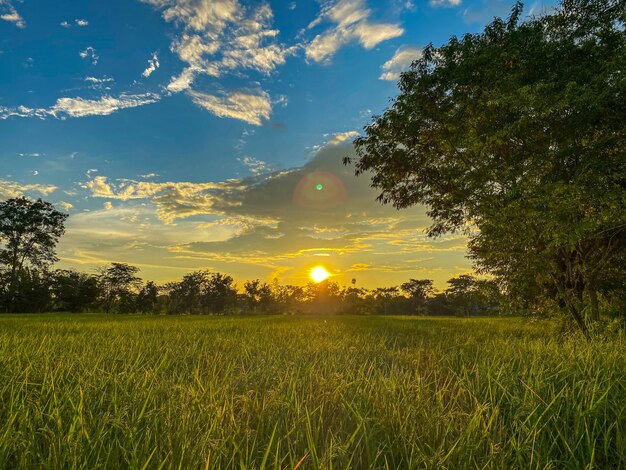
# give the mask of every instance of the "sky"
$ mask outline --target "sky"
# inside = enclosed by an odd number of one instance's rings
[[[431,224],[422,206],[401,210],[379,204],[366,174],[358,178],[340,160],[354,153],[351,143],[376,114],[382,113],[397,92],[397,79],[427,44],[441,45],[454,35],[477,32],[495,16],[506,16],[514,2],[501,0],[295,0],[263,2],[236,0],[0,0],[0,199],[23,195],[43,198],[69,214],[65,234],[58,247],[59,267],[91,272],[110,262],[125,262],[141,267],[141,277],[167,283],[193,270],[208,269],[229,274],[239,281],[257,278],[295,284],[306,284],[311,267],[323,265],[337,282],[370,288],[397,285],[411,278],[431,278],[441,290],[450,277],[472,271],[466,255],[466,239],[457,234],[429,240],[423,230]],[[547,0],[527,5],[526,14],[537,14],[552,5]]]

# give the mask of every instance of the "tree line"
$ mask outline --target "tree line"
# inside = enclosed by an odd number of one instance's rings
[[[66,215],[56,210],[53,205],[40,199],[35,201],[20,196],[0,203],[0,312],[86,312],[176,314],[265,314],[278,313],[303,314],[307,313],[461,315],[495,314],[500,312],[501,296],[495,282],[463,275],[450,279],[444,292],[435,292],[432,280],[411,279],[399,286],[369,289],[357,287],[355,278],[350,286],[341,286],[331,280],[299,286],[263,282],[258,279],[245,282],[240,291],[232,277],[221,273],[200,270],[187,274],[179,281],[158,285],[152,281],[145,282],[138,276],[140,268],[124,263],[111,263],[94,274],[51,268],[57,260],[55,248],[64,231]]]

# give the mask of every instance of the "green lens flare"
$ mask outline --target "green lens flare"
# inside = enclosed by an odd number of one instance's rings
[[[320,183],[319,183],[316,185],[316,189],[319,191],[323,189],[323,185]]]

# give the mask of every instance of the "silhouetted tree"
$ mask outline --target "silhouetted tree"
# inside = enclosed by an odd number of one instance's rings
[[[377,313],[380,313],[384,315],[396,313],[401,313],[397,307],[397,303],[396,300],[400,294],[400,289],[396,286],[391,287],[383,287],[374,289],[373,296],[377,303]]]
[[[250,310],[254,312],[260,311],[267,313],[271,311],[274,301],[271,287],[267,283],[263,283],[258,279],[250,281],[246,281],[244,284],[245,300]]]
[[[422,280],[410,279],[409,281],[404,283],[400,286],[401,290],[409,296],[412,312],[410,313],[421,314],[427,314],[427,301],[434,293],[433,281],[426,279]]]
[[[135,310],[137,290],[140,288],[142,280],[135,275],[139,272],[139,268],[123,263],[112,263],[107,267],[101,269],[98,277],[102,295],[103,307],[106,312],[130,313]]]
[[[206,281],[205,288],[203,295],[203,304],[207,312],[224,314],[228,309],[234,309],[236,302],[237,290],[232,277],[221,273],[210,273]]]
[[[140,290],[137,296],[137,311],[143,313],[158,313],[158,307],[159,287],[152,281],[148,281]]]
[[[599,317],[599,294],[610,296],[609,286],[626,283],[624,256],[626,249],[626,174],[624,170],[626,141],[626,35],[624,31],[626,12],[623,0],[566,0],[551,14],[522,21],[522,5],[518,3],[507,20],[495,19],[480,33],[454,37],[437,49],[430,44],[399,81],[400,92],[389,108],[365,129],[366,137],[356,139],[356,173],[372,173],[372,184],[381,191],[379,199],[400,209],[416,204],[426,205],[434,222],[428,232],[433,237],[447,232],[464,231],[471,237],[469,249],[479,271],[493,274],[508,294],[543,307],[549,299],[554,307],[570,315],[588,337],[584,316],[593,321]]]
[[[40,277],[36,270],[45,271],[53,262],[57,261],[55,249],[59,239],[63,234],[65,229],[64,225],[67,215],[56,210],[53,205],[40,199],[32,201],[24,197],[18,197],[0,203],[0,265],[5,286],[4,291],[3,307],[5,311],[14,312],[23,308],[17,308],[18,298],[24,298],[28,291],[33,288],[33,280]],[[28,284],[21,285],[21,280]]]
[[[57,270],[50,275],[51,281],[52,308],[57,311],[80,312],[88,312],[96,306],[100,293],[98,279],[94,276],[71,270]]]

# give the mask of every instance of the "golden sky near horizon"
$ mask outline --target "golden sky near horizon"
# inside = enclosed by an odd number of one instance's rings
[[[370,188],[369,176],[354,177],[352,168],[343,166],[341,159],[353,151],[349,145],[326,145],[303,167],[256,176],[219,182],[196,183],[176,182],[154,183],[148,182],[110,181],[104,177],[94,177],[84,185],[91,197],[102,201],[101,208],[72,215],[68,221],[66,234],[59,245],[60,267],[91,271],[108,262],[125,262],[141,267],[141,277],[161,283],[179,279],[186,273],[200,268],[231,274],[240,285],[247,279],[277,280],[281,283],[302,285],[310,281],[309,273],[313,266],[323,266],[331,275],[332,280],[348,286],[354,278],[358,286],[368,288],[401,284],[410,278],[430,278],[442,290],[450,277],[471,271],[470,262],[465,258],[466,238],[456,235],[431,240],[423,232],[430,222],[423,208],[415,207],[399,211],[376,201],[376,191]]]

